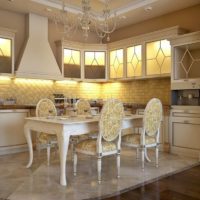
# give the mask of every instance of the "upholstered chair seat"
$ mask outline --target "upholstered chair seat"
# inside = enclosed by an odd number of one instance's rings
[[[128,146],[129,144],[129,146],[134,145],[140,145],[141,141],[141,135],[139,134],[129,134],[122,137],[122,142],[126,145]],[[155,137],[147,136],[145,138],[145,144],[154,144],[156,141]]]
[[[96,155],[97,149],[97,140],[95,139],[87,139],[82,141],[76,145],[76,152],[80,152],[80,153],[82,152],[93,155]],[[117,147],[115,143],[113,142],[102,141],[102,151],[103,153],[111,151],[117,151]]]

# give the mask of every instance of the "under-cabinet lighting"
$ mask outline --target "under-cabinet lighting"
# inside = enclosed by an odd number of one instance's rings
[[[74,80],[63,80],[61,81],[56,81],[56,83],[61,84],[77,84],[78,82]]]
[[[5,76],[0,76],[0,81],[7,81],[11,80],[11,77]]]
[[[53,81],[52,80],[48,80],[36,79],[32,79],[20,78],[16,78],[14,79],[15,83],[20,83],[35,84],[53,84]]]

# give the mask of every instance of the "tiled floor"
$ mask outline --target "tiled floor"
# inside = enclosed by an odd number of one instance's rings
[[[64,187],[59,184],[59,159],[52,154],[52,161],[50,167],[45,164],[46,155],[44,152],[39,160],[35,155],[33,166],[29,169],[26,169],[25,166],[28,160],[28,153],[22,153],[5,156],[0,156],[0,199],[3,198],[11,200],[53,200],[57,199],[62,200],[66,200],[91,199],[99,197],[104,197],[119,193],[120,191],[124,191],[132,189],[140,185],[164,176],[175,173],[195,165],[199,162],[197,159],[179,156],[163,153],[160,154],[160,167],[155,169],[154,162],[146,164],[144,173],[143,171],[142,173],[140,160],[135,160],[135,152],[130,149],[123,149],[121,158],[121,178],[117,180],[116,175],[115,158],[113,157],[103,158],[102,175],[102,182],[100,186],[97,182],[96,169],[96,162],[93,157],[79,156],[78,163],[78,172],[76,177],[73,176],[72,169],[72,162],[70,156],[67,162],[68,166],[67,170],[68,182],[68,186]],[[153,155],[150,151],[150,156],[154,156]]]

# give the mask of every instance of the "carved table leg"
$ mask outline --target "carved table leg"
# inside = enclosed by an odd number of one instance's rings
[[[62,131],[57,133],[58,141],[59,150],[60,160],[60,184],[64,186],[68,185],[67,184],[66,177],[66,163],[68,148],[69,143],[69,139],[70,135],[68,134],[63,130]]]
[[[28,168],[32,165],[33,159],[33,149],[32,144],[31,131],[27,124],[25,124],[24,129],[24,134],[27,141],[28,146],[29,150],[29,161],[26,167],[27,168]]]

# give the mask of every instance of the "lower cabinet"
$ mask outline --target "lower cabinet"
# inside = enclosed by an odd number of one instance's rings
[[[170,131],[170,143],[171,145],[170,149],[172,153],[182,154],[194,157],[198,157],[200,152],[200,110],[196,109],[188,108],[183,109],[173,109],[171,110]]]
[[[0,155],[12,153],[14,153],[27,150],[27,145],[26,140],[24,136],[24,120],[26,116],[27,118],[29,114],[29,110],[25,109],[18,109],[16,110],[0,110]]]

